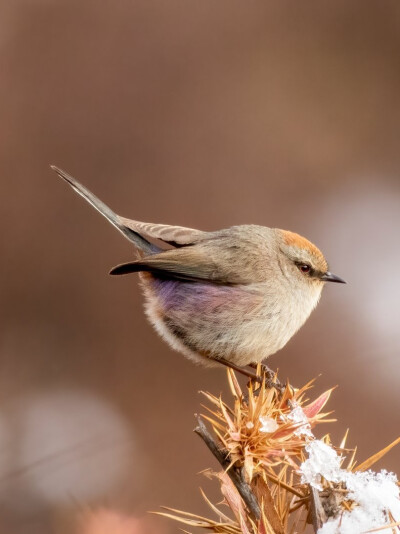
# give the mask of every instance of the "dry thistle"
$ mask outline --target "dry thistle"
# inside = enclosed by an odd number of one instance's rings
[[[233,371],[228,369],[228,379],[234,402],[232,408],[219,397],[203,392],[208,402],[204,407],[207,415],[197,416],[198,424],[195,431],[204,441],[223,468],[222,472],[205,471],[206,475],[219,481],[224,503],[231,512],[227,514],[202,495],[216,516],[215,520],[168,508],[160,514],[190,526],[221,534],[296,534],[304,531],[308,523],[312,523],[315,531],[321,534],[352,534],[389,528],[394,532],[400,524],[400,503],[397,479],[391,472],[374,473],[366,470],[398,443],[400,438],[356,467],[355,450],[345,449],[347,434],[338,448],[332,447],[328,433],[322,440],[315,439],[312,430],[316,424],[333,422],[323,410],[330,397],[332,388],[310,403],[306,395],[313,381],[296,390],[287,383],[285,388],[275,388],[272,382],[249,383],[244,394]],[[350,454],[349,462],[344,466],[345,454]],[[211,425],[212,433],[207,429],[204,419]],[[375,492],[382,493],[382,498],[374,497]]]

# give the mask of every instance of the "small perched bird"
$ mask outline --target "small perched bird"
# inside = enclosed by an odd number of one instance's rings
[[[328,270],[328,264],[319,249],[305,238],[290,231],[253,225],[243,225],[210,232],[176,226],[140,222],[119,216],[76,180],[65,172],[52,165],[53,170],[121,232],[136,247],[137,259],[114,267],[110,274],[117,275],[139,272],[145,299],[146,314],[158,333],[175,349],[197,363],[208,365],[222,363],[238,370],[244,366],[257,364],[283,347],[305,322],[318,302],[325,282],[346,283]],[[162,246],[152,243],[148,238],[158,241]]]

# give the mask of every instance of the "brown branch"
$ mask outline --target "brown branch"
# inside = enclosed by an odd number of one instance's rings
[[[321,499],[318,490],[310,485],[310,505],[311,519],[314,530],[316,533],[320,529],[327,520],[327,517],[321,501]]]
[[[200,436],[214,456],[218,461],[224,470],[226,471],[239,493],[251,514],[256,521],[259,521],[261,516],[261,511],[256,498],[252,492],[250,487],[244,479],[242,471],[232,466],[227,452],[217,444],[209,432],[200,416],[196,414],[196,417],[198,425],[194,430],[195,433]]]

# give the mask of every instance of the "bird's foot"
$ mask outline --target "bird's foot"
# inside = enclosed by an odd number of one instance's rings
[[[258,379],[258,383],[264,381],[264,382],[268,389],[274,388],[278,390],[281,394],[286,389],[286,385],[279,381],[276,377],[276,373],[265,364],[261,364],[251,363],[249,366],[258,370],[260,366],[261,376],[257,374]]]

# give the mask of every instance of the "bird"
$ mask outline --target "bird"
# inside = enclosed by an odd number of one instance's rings
[[[133,244],[136,252],[136,259],[118,265],[110,271],[111,276],[138,272],[145,302],[145,313],[158,334],[173,348],[197,364],[211,367],[223,364],[253,378],[257,376],[245,366],[255,367],[271,355],[282,349],[308,318],[318,303],[324,286],[327,282],[346,283],[342,278],[330,272],[327,261],[321,251],[305,237],[291,231],[255,225],[239,225],[216,231],[204,231],[178,226],[142,222],[119,216],[84,186],[66,172],[52,165],[51,169],[99,212],[126,238]]]

